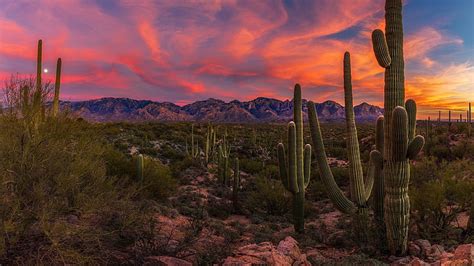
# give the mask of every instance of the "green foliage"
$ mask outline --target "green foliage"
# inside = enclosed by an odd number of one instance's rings
[[[283,186],[280,181],[263,178],[257,178],[246,188],[251,191],[244,197],[245,203],[246,208],[252,212],[257,212],[262,213],[273,216],[275,215],[279,216],[284,215],[290,210],[290,205],[289,194]]]
[[[415,181],[414,188],[410,190],[410,196],[412,204],[412,211],[413,223],[420,237],[436,242],[455,241],[461,241],[460,230],[457,230],[455,221],[460,213],[467,210],[470,206],[471,202],[471,194],[474,189],[474,167],[469,160],[437,163],[433,158],[428,158],[414,165],[413,170],[413,174]]]

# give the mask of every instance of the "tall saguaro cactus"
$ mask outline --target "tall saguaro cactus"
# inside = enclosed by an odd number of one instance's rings
[[[294,90],[293,106],[294,117],[293,121],[288,124],[288,155],[285,154],[285,149],[283,143],[278,143],[278,154],[281,180],[285,188],[293,194],[293,218],[294,227],[296,232],[304,232],[304,210],[305,192],[310,180],[311,154],[311,145],[307,144],[303,147],[304,143],[303,134],[303,128],[302,105],[301,88],[299,84],[296,84]]]
[[[381,67],[385,68],[384,107],[384,161],[383,165],[385,198],[384,199],[384,218],[386,226],[388,245],[392,254],[405,254],[407,247],[408,225],[410,207],[408,193],[408,185],[410,176],[409,159],[413,159],[423,147],[425,139],[421,136],[414,137],[416,118],[416,104],[411,99],[404,103],[405,96],[404,71],[403,42],[402,7],[402,0],[385,0],[385,34],[379,29],[373,31],[372,39],[375,56]]]
[[[62,62],[61,58],[58,58],[57,61],[56,73],[55,88],[53,104],[53,111],[52,113],[53,117],[56,117],[59,111],[59,102],[60,86],[61,72]]]
[[[471,130],[472,124],[471,126],[472,120],[471,104],[469,101],[468,112],[467,118],[468,122],[468,135],[470,138],[471,134]]]
[[[353,105],[350,55],[347,51],[344,55],[344,91],[345,101],[347,145],[350,173],[350,189],[351,199],[347,198],[335,182],[333,175],[328,164],[319,122],[314,103],[310,101],[308,105],[309,119],[312,139],[315,150],[315,154],[322,181],[326,187],[328,195],[336,207],[343,212],[354,215],[354,231],[360,240],[365,240],[368,233],[368,208],[367,201],[371,194],[375,173],[380,177],[382,160],[380,152],[374,150],[371,154],[371,160],[367,178],[364,180],[357,134]],[[379,122],[377,137],[377,149],[384,145],[379,131],[383,128]],[[377,180],[376,185],[380,186],[383,185],[383,180]],[[379,197],[384,192],[379,188]],[[383,122],[383,119],[378,120]]]
[[[227,134],[225,131],[223,139],[219,147],[218,168],[218,176],[221,180],[224,185],[227,186],[229,185],[229,164],[230,150],[231,150],[230,146],[227,141]]]

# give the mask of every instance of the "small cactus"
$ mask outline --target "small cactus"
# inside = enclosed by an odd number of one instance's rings
[[[139,154],[137,158],[137,181],[141,184],[143,184],[144,178],[144,158],[142,154]]]
[[[222,141],[219,147],[218,172],[218,176],[224,186],[228,186],[229,184],[229,162],[230,150],[231,150],[230,146],[227,142],[227,133],[225,133]]]
[[[286,155],[283,143],[278,143],[278,154],[281,180],[285,188],[293,194],[293,220],[295,231],[300,233],[304,231],[304,210],[305,192],[310,180],[311,154],[311,145],[307,144],[303,147],[304,142],[303,135],[302,99],[301,94],[301,88],[299,84],[296,84],[294,90],[293,106],[294,110],[294,120],[288,124],[288,155]]]

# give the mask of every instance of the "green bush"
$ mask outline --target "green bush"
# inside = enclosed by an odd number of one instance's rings
[[[0,118],[0,185],[0,253],[0,264],[57,264],[58,262],[76,264],[96,264],[100,260],[113,261],[110,249],[124,249],[134,243],[147,219],[147,208],[129,198],[135,193],[133,187],[126,187],[114,177],[108,177],[104,156],[108,148],[104,144],[100,135],[88,124],[69,117],[63,112],[57,119],[50,116],[45,103],[50,99],[47,86],[36,91],[33,80],[13,80],[5,89],[10,108]]]
[[[269,215],[282,215],[287,214],[291,207],[291,201],[289,197],[290,196],[279,180],[275,180],[263,178],[258,178],[253,181],[253,184],[248,185],[251,191],[247,196],[245,204],[247,209],[253,212],[262,212]]]
[[[427,159],[417,163],[413,167],[416,179],[409,192],[412,205],[412,222],[417,229],[417,233],[423,238],[438,242],[443,242],[448,240],[452,241],[461,240],[461,230],[456,229],[455,222],[460,213],[467,210],[471,203],[471,194],[474,189],[474,166],[469,160],[449,162],[435,163],[433,159]]]

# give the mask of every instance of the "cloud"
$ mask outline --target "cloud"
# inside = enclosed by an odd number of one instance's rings
[[[44,42],[45,65],[52,67],[57,57],[63,57],[63,94],[65,98],[76,100],[105,96],[127,97],[186,103],[211,97],[246,100],[261,96],[284,99],[291,98],[294,82],[302,84],[305,97],[320,102],[329,99],[343,103],[342,78],[342,61],[345,50],[351,52],[353,82],[355,103],[366,102],[383,105],[383,69],[377,65],[371,46],[370,35],[374,28],[384,29],[383,2],[374,0],[262,1],[197,1],[140,1],[122,0],[118,1],[76,0],[58,2],[48,0],[43,2],[41,10],[27,1],[10,1],[0,11],[0,73],[34,73],[36,39],[42,38]],[[411,27],[409,23],[403,24],[410,29],[405,36],[406,87],[408,96],[417,99],[422,112],[439,108],[461,108],[465,100],[474,100],[462,94],[472,94],[473,76],[472,58],[446,60],[455,51],[465,51],[465,41],[454,32],[432,21],[443,14],[434,14],[433,18],[423,17],[424,23],[415,23],[424,26]],[[405,4],[406,9],[415,8],[417,4],[411,1]],[[416,18],[404,18],[409,22]]]

